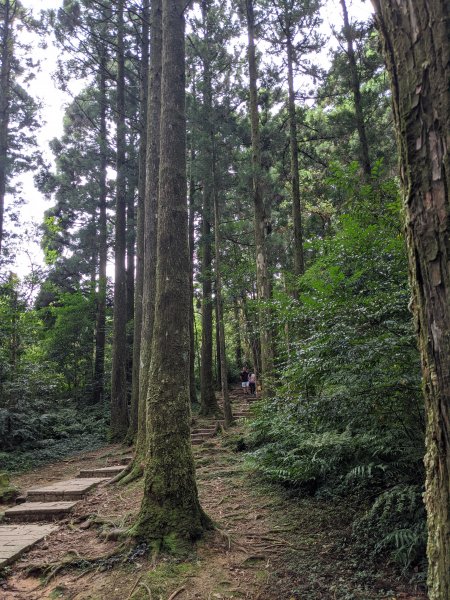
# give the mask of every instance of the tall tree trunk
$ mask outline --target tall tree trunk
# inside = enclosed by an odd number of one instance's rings
[[[4,234],[4,208],[6,188],[7,170],[8,136],[10,95],[10,75],[11,71],[12,39],[12,23],[17,7],[15,0],[5,0],[3,8],[1,47],[0,88],[0,253],[1,253]]]
[[[216,155],[214,135],[212,134],[211,138],[212,158],[212,163],[213,171],[212,176],[214,192],[214,221],[215,243],[215,256],[216,310],[218,329],[218,342],[220,361],[220,379],[222,393],[224,413],[225,427],[231,427],[233,419],[228,387],[228,372],[226,355],[225,334],[223,315],[222,284],[220,262],[220,252],[221,246],[220,223],[219,202],[216,171]]]
[[[195,158],[195,152],[192,138],[191,140],[190,159],[189,194],[189,244],[190,266],[190,297],[191,295],[189,325],[190,333],[190,375],[189,379],[190,383],[190,400],[192,404],[197,402],[197,398],[195,376],[195,342],[194,325],[195,321],[194,308],[194,261],[195,239],[195,230],[194,226],[195,214],[194,204],[195,190],[195,182],[192,171]],[[191,131],[191,138],[193,135]]]
[[[186,201],[186,131],[185,106],[184,0],[163,0],[163,35],[161,103],[161,133],[158,219],[156,308],[147,395],[148,403],[148,459],[146,463],[144,496],[135,530],[136,535],[172,551],[175,543],[187,544],[202,535],[209,522],[199,504],[190,436],[189,365],[189,304],[190,300],[189,279],[188,215]]]
[[[219,311],[217,299],[217,289],[215,292],[215,303],[214,301],[215,317],[214,323],[215,327],[215,347],[216,355],[215,359],[216,367],[216,378],[215,385],[216,389],[220,390],[221,388],[222,375],[221,362],[221,353],[220,338],[219,315]]]
[[[393,105],[399,147],[406,219],[406,230],[413,297],[413,303],[423,370],[427,424],[426,433],[426,488],[425,499],[428,515],[428,591],[430,600],[448,600],[450,596],[450,381],[449,376],[450,354],[450,196],[450,162],[448,139],[450,128],[450,14],[448,2],[443,0],[416,0],[405,5],[393,0],[374,0],[378,26],[383,42],[384,55],[391,80]]]
[[[253,5],[253,0],[246,0],[248,35],[248,59],[249,73],[250,111],[252,146],[253,190],[256,259],[257,286],[258,298],[261,304],[259,310],[259,318],[261,357],[261,371],[259,377],[263,387],[263,395],[267,397],[271,395],[271,389],[274,372],[274,366],[272,328],[269,307],[265,304],[271,299],[271,288],[269,275],[266,237],[268,222],[264,200],[261,177],[261,149],[259,125],[257,82],[257,68],[255,48],[255,27]]]
[[[236,297],[233,302],[234,316],[235,325],[236,329],[236,340],[235,357],[236,365],[238,369],[242,367],[242,346],[240,316],[239,305]]]
[[[148,96],[146,174],[144,237],[143,283],[142,318],[139,384],[138,433],[136,447],[136,460],[141,461],[147,451],[147,397],[148,383],[155,311],[156,275],[157,223],[159,184],[161,95],[162,49],[162,7],[161,0],[151,0],[150,33],[150,63]]]
[[[117,155],[116,168],[117,172],[116,193],[115,253],[115,273],[114,296],[113,331],[112,377],[111,389],[111,438],[115,441],[122,441],[126,436],[128,425],[126,366],[127,353],[126,349],[127,293],[126,279],[126,157],[125,92],[124,57],[124,0],[118,0],[117,7],[117,60],[118,64],[117,85]]]
[[[95,336],[95,346],[93,396],[93,403],[102,401],[104,388],[104,369],[106,329],[106,301],[107,279],[106,273],[107,263],[107,216],[106,212],[107,196],[107,188],[106,184],[107,170],[107,138],[106,115],[106,52],[103,47],[101,51],[100,62],[99,101],[100,105],[99,143],[100,155],[99,184],[99,211],[98,234],[99,262],[97,304]]]
[[[212,79],[210,59],[209,34],[209,16],[210,0],[201,0],[201,6],[205,48],[202,58],[203,68],[203,99],[204,117],[206,132],[206,141],[204,149],[204,158],[207,166],[203,189],[202,238],[201,246],[202,250],[202,268],[201,272],[202,284],[202,339],[201,362],[201,414],[206,416],[219,413],[219,409],[215,395],[213,375],[213,311],[212,288],[213,275],[212,268],[212,236],[211,225],[213,217],[213,204],[214,184],[212,180],[212,173],[213,169],[211,155],[212,149],[210,144],[212,124]]]
[[[209,181],[205,180],[203,188],[202,231],[201,246],[202,250],[201,261],[202,301],[202,335],[201,358],[201,414],[206,416],[214,414],[217,410],[213,382],[213,312],[212,289],[212,249],[211,240],[212,236],[211,229],[211,202],[212,188]]]
[[[360,80],[353,42],[353,37],[348,15],[346,0],[340,0],[343,12],[344,24],[343,32],[347,43],[347,52],[351,81],[351,85],[354,103],[356,122],[360,146],[360,163],[366,177],[370,176],[371,172],[371,168],[364,116],[362,104],[360,85]]]
[[[293,273],[298,276],[304,273],[304,264],[303,241],[299,176],[299,157],[297,137],[297,130],[293,68],[294,62],[294,51],[291,31],[289,29],[286,34],[288,76],[288,107],[290,139],[291,174],[292,196],[292,213],[294,234],[293,241]],[[296,288],[293,291],[294,297],[298,296]]]
[[[150,4],[149,0],[144,0],[142,8],[142,32],[140,78],[140,117],[139,168],[138,191],[137,223],[136,232],[136,272],[133,335],[132,389],[131,397],[129,437],[134,438],[138,430],[139,382],[142,319],[143,271],[144,245],[145,201],[146,173],[147,131],[149,52],[149,34]]]

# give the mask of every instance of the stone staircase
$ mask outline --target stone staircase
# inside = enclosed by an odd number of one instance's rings
[[[60,481],[44,486],[30,489],[24,496],[18,498],[19,504],[8,509],[4,513],[5,524],[0,525],[0,568],[14,561],[24,552],[58,528],[56,524],[51,525],[47,522],[54,522],[69,516],[75,506],[92,490],[100,484],[107,481],[121,472],[132,459],[131,455],[117,459],[120,464],[97,468],[81,470],[77,478]]]

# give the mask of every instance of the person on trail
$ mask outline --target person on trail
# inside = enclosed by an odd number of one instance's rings
[[[244,391],[244,394],[248,395],[249,393],[249,375],[248,370],[246,366],[244,366],[242,372],[240,373],[241,385]]]
[[[249,377],[249,386],[250,394],[256,396],[256,377],[255,373],[251,373]]]

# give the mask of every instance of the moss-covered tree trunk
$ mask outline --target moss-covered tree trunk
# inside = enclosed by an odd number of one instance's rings
[[[270,322],[270,310],[267,304],[271,297],[271,285],[268,264],[268,257],[266,237],[268,229],[268,218],[264,200],[261,169],[261,147],[259,125],[258,96],[257,89],[257,67],[255,47],[255,23],[253,5],[253,0],[246,0],[246,7],[248,34],[248,56],[249,78],[250,113],[252,144],[253,192],[256,257],[257,291],[260,303],[259,312],[260,345],[261,351],[261,366],[260,379],[262,383],[264,396],[270,396],[274,369],[272,326]]]
[[[149,42],[150,0],[144,0],[142,8],[142,32],[140,78],[140,121],[139,168],[138,191],[137,223],[136,230],[136,271],[133,336],[132,386],[131,395],[130,420],[129,437],[134,438],[138,430],[140,353],[142,321],[142,304],[144,269],[143,267],[144,251],[145,196],[146,180],[147,123],[148,96]]]
[[[125,66],[124,43],[124,0],[118,0],[117,7],[117,109],[116,168],[117,172],[116,189],[115,257],[114,309],[113,316],[113,345],[111,395],[111,439],[115,441],[121,441],[125,439],[128,427],[127,384],[126,377],[126,362],[127,358],[126,345],[127,299],[126,262],[126,134],[125,111]]]
[[[138,427],[135,457],[135,469],[139,469],[143,463],[147,448],[146,434],[147,422],[147,394],[155,309],[156,279],[156,236],[159,184],[160,115],[161,111],[162,27],[162,11],[161,0],[151,0],[150,9],[150,54],[147,123],[146,182],[144,205],[144,240],[142,319],[139,385]]]
[[[423,371],[427,423],[426,436],[426,487],[425,500],[428,516],[429,599],[434,600],[448,600],[450,596],[450,304],[450,170],[449,149],[450,113],[450,7],[447,0],[417,0],[407,3],[400,3],[395,0],[373,0],[377,13],[377,24],[382,37],[384,53],[391,80],[394,115],[397,128],[406,219],[406,229],[414,307]]]
[[[180,543],[184,545],[201,536],[209,521],[200,506],[195,478],[195,471],[190,438],[189,365],[189,304],[190,300],[189,275],[188,217],[186,195],[186,146],[185,93],[184,0],[162,0],[162,65],[159,194],[157,239],[156,299],[150,370],[147,393],[148,412],[147,429],[148,459],[146,463],[144,496],[134,533],[147,541],[174,551]]]

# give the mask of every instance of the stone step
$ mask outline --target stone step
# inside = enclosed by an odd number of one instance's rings
[[[213,429],[196,429],[192,430],[191,435],[205,435],[212,436],[216,433],[216,429],[215,428]]]
[[[23,525],[10,524],[12,525],[0,525],[0,568],[12,562],[19,557],[39,541],[59,528],[54,525],[43,524]]]
[[[124,469],[124,465],[117,465],[108,467],[85,469],[81,470],[77,477],[80,478],[111,478],[121,473]]]
[[[191,444],[194,445],[199,445],[203,443],[204,442],[206,438],[197,436],[191,436]]]
[[[46,486],[32,489],[27,492],[27,502],[51,502],[60,501],[79,500],[83,498],[88,492],[99,484],[107,480],[109,478],[101,477],[93,478],[80,478],[62,481]]]
[[[53,502],[27,502],[16,506],[6,510],[4,514],[6,520],[15,522],[48,521],[56,520],[67,516],[72,510],[77,503],[77,501],[55,501]]]

